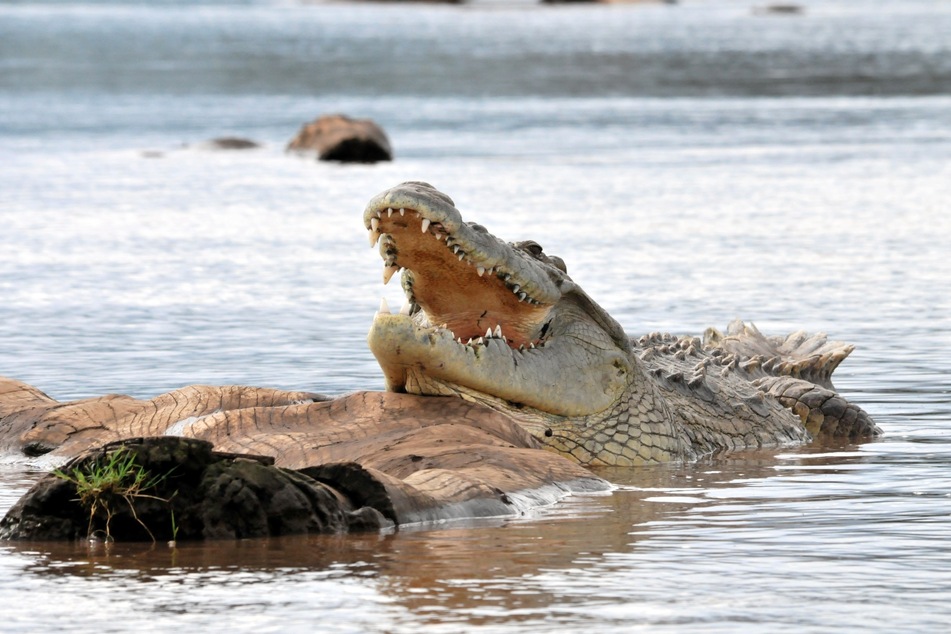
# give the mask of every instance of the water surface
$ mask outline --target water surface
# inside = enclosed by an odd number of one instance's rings
[[[7,545],[0,552],[0,631],[126,631],[224,627],[237,631],[460,632],[621,630],[684,631],[938,631],[951,620],[951,438],[951,361],[951,219],[951,4],[933,1],[881,2],[806,2],[803,17],[755,16],[750,2],[684,2],[679,6],[612,7],[303,5],[287,3],[0,2],[0,374],[28,381],[61,400],[118,392],[146,397],[190,383],[238,383],[337,393],[383,386],[364,339],[381,294],[398,306],[399,289],[380,286],[381,261],[367,246],[359,215],[370,196],[405,179],[428,180],[452,196],[463,213],[508,240],[534,238],[567,261],[570,274],[634,335],[657,330],[696,334],[740,316],[769,333],[818,329],[858,347],[836,374],[838,388],[873,414],[887,435],[863,445],[794,448],[602,474],[620,487],[610,495],[576,497],[526,517],[413,528],[390,534],[166,546]],[[336,110],[374,118],[389,131],[398,158],[393,164],[342,167],[284,155],[283,147],[303,121]],[[0,508],[7,509],[40,473],[8,457],[0,469]],[[224,134],[255,138],[264,148],[246,152],[208,152],[201,143]]]

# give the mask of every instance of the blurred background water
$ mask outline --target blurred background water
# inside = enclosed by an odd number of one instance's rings
[[[801,15],[762,15],[755,0],[684,0],[679,4],[537,6],[530,3],[475,2],[458,6],[249,2],[0,2],[0,370],[63,400],[116,392],[146,397],[190,383],[240,383],[336,393],[382,387],[381,375],[363,340],[381,294],[399,306],[399,288],[380,286],[380,257],[366,245],[360,214],[370,196],[403,180],[427,180],[452,196],[463,213],[505,239],[534,238],[567,261],[570,274],[635,336],[657,330],[694,334],[738,317],[754,321],[764,333],[819,329],[858,347],[836,374],[839,389],[869,410],[887,433],[881,442],[736,455],[693,464],[603,473],[621,488],[609,496],[577,497],[528,517],[369,535],[159,548],[124,546],[101,552],[74,545],[6,545],[0,553],[0,631],[120,631],[226,627],[238,631],[573,631],[604,627],[666,631],[937,631],[951,621],[951,438],[951,344],[951,3],[941,0],[804,0]],[[335,166],[283,153],[300,124],[331,111],[372,118],[388,130],[397,160],[372,166]],[[38,475],[28,464],[0,465],[0,506],[5,511]],[[238,135],[263,144],[257,151],[211,151],[204,141]]]

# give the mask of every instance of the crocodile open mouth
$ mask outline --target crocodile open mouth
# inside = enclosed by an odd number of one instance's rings
[[[564,262],[533,241],[505,242],[477,223],[465,222],[451,198],[427,184],[413,180],[389,189],[372,198],[362,214],[371,245],[379,245],[386,281],[402,269],[402,285],[410,303],[396,315],[384,307],[375,315],[366,340],[384,373],[386,390],[425,395],[458,396],[522,412],[525,422],[541,412],[557,416],[577,416],[604,411],[619,399],[631,374],[630,343],[620,326],[570,280]]]
[[[448,329],[460,344],[481,343],[480,338],[503,339],[512,348],[537,346],[546,336],[545,321],[553,304],[533,296],[529,284],[524,283],[506,260],[481,251],[471,240],[453,231],[440,221],[439,215],[428,210],[379,205],[367,212],[370,245],[380,244],[380,252],[384,262],[384,283],[404,268],[403,285],[409,302],[402,312],[416,316],[420,310],[427,325]],[[469,232],[472,226],[462,225]]]

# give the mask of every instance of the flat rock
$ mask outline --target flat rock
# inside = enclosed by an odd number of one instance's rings
[[[140,518],[158,541],[171,539],[172,511],[178,528],[176,539],[236,538],[301,533],[376,530],[387,526],[467,518],[515,515],[554,502],[571,493],[609,490],[610,485],[576,463],[542,448],[538,441],[508,417],[489,408],[454,397],[425,397],[387,392],[359,392],[332,399],[319,394],[237,386],[190,386],[143,401],[119,394],[62,403],[21,382],[0,378],[0,450],[45,464],[62,464],[66,474],[96,466],[118,446],[135,453],[137,463],[150,473],[168,476],[147,497],[134,499],[134,515],[127,500],[118,500],[109,532],[117,539],[151,539],[136,517]],[[17,503],[0,525],[0,537],[11,539],[77,539],[89,533],[90,510],[77,503],[75,485],[59,476],[48,475]]]

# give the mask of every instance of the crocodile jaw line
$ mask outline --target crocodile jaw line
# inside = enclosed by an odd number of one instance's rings
[[[535,298],[528,283],[519,284],[520,277],[507,270],[505,262],[483,252],[477,244],[452,229],[452,220],[435,210],[385,206],[367,211],[369,239],[372,245],[380,244],[380,252],[384,262],[384,284],[398,271],[404,268],[403,283],[409,305],[400,312],[413,315],[417,324],[447,330],[453,339],[463,344],[475,344],[479,339],[496,338],[514,349],[539,345],[545,336],[545,323],[552,307],[547,297]]]

